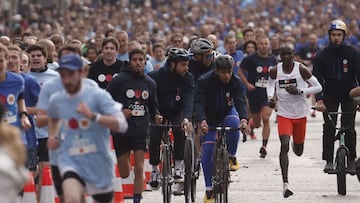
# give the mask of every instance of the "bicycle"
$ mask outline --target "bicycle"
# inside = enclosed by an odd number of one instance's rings
[[[195,202],[196,196],[196,184],[198,177],[199,179],[200,171],[200,162],[198,156],[198,148],[195,142],[195,134],[193,133],[189,135],[185,129],[185,135],[186,137],[184,151],[184,159],[185,171],[184,190],[185,202],[187,203],[191,202]]]
[[[229,160],[227,147],[226,140],[226,134],[228,131],[241,130],[239,128],[219,126],[214,128],[209,128],[209,131],[214,129],[217,133],[216,148],[214,153],[214,166],[212,182],[213,182],[214,191],[215,203],[228,203],[228,188],[231,181],[230,176]]]
[[[326,110],[325,109],[324,114],[329,120],[332,125],[336,130],[335,139],[333,140],[339,140],[339,146],[336,151],[336,154],[334,168],[335,169],[327,171],[328,174],[336,174],[337,176],[337,186],[338,194],[345,195],[346,195],[346,174],[356,175],[355,174],[355,173],[348,168],[349,161],[349,150],[345,145],[345,141],[346,131],[351,127],[349,126],[341,127],[337,127],[335,122],[332,118],[332,115],[337,115],[335,116],[342,114],[352,114],[355,112],[330,112]],[[311,108],[315,110],[317,109],[315,108]]]
[[[166,203],[170,203],[171,201],[171,193],[172,195],[171,187],[173,183],[174,180],[172,172],[172,161],[171,163],[173,156],[173,144],[172,144],[170,139],[171,133],[171,129],[173,128],[177,128],[181,127],[179,125],[163,124],[151,124],[150,127],[156,127],[161,128],[163,129],[163,133],[162,140],[163,140],[161,153],[161,182],[163,198],[163,202]]]

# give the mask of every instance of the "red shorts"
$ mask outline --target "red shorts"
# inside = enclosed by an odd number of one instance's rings
[[[297,119],[286,118],[281,116],[278,116],[278,132],[279,136],[287,135],[291,136],[292,135],[293,136],[293,140],[295,144],[303,144],[305,140],[306,126],[306,117],[301,118]]]

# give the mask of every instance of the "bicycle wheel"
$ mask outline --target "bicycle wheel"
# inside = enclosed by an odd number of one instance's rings
[[[341,147],[338,151],[337,156],[337,167],[336,165],[337,173],[337,185],[338,193],[342,195],[346,195],[346,168],[345,164],[346,160],[346,150],[342,148]]]
[[[191,192],[191,196],[192,202],[195,202],[196,200],[196,185],[198,177],[199,177],[200,163],[198,159],[197,148],[194,142],[193,144],[193,156],[192,171]]]
[[[220,148],[216,150],[215,162],[214,179],[214,192],[215,202],[218,203],[223,203],[226,198],[224,196],[224,192],[225,170],[225,153],[224,155],[225,150]]]
[[[190,203],[191,199],[191,192],[192,186],[191,188],[192,178],[192,166],[193,158],[192,156],[193,152],[192,143],[190,139],[186,139],[185,141],[184,154],[185,173],[184,188],[185,203]]]
[[[166,203],[170,203],[171,201],[171,171],[170,154],[169,154],[170,152],[168,148],[166,147],[164,147],[162,155],[162,159],[163,163],[162,168],[162,184],[163,202]]]
[[[223,149],[223,158],[224,162],[223,177],[222,187],[223,193],[223,202],[226,203],[228,202],[228,188],[230,180],[229,162],[228,158],[228,154],[227,149]]]

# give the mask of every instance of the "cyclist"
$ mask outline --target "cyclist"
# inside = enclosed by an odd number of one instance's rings
[[[205,181],[206,189],[206,193],[204,197],[204,203],[214,202],[212,183],[212,179],[214,164],[214,151],[216,140],[216,131],[208,131],[209,126],[214,127],[221,125],[233,127],[246,127],[247,123],[247,105],[244,92],[241,81],[232,73],[234,63],[233,58],[229,55],[220,55],[214,60],[215,69],[201,76],[197,83],[194,102],[195,118],[199,125],[198,129],[200,134],[204,136],[202,150],[202,155],[201,160]],[[240,135],[238,131],[233,131],[228,133],[227,140],[229,154],[230,170],[236,170],[240,168],[236,158],[237,147]]]
[[[193,74],[195,81],[203,74],[213,69],[214,66],[212,62],[213,62],[214,57],[213,50],[214,47],[212,42],[204,38],[200,38],[195,40],[190,44],[190,52],[194,55],[192,59],[190,60],[189,65],[189,71]]]
[[[191,55],[185,49],[173,47],[169,49],[167,53],[167,62],[163,67],[156,71],[151,72],[149,76],[153,78],[157,85],[157,95],[159,99],[159,110],[164,119],[171,122],[171,124],[190,124],[193,110],[193,101],[195,89],[195,84],[193,76],[188,70],[188,65]],[[184,152],[185,136],[183,131],[179,128],[173,128],[174,140],[174,183],[180,183],[178,184],[174,184],[174,194],[181,194],[182,186],[184,179]],[[159,175],[159,170],[157,166],[160,162],[160,144],[162,137],[162,129],[156,128],[150,128],[150,144],[149,148],[150,152],[150,163],[152,166],[152,172],[150,186],[155,189],[157,189],[159,185],[158,179]]]
[[[318,80],[314,77],[306,66],[298,62],[294,61],[295,49],[293,45],[289,43],[285,43],[280,48],[280,55],[282,62],[275,67],[270,69],[269,76],[270,74],[269,81],[267,88],[267,93],[270,107],[275,107],[274,91],[276,95],[278,106],[277,116],[278,118],[278,132],[281,144],[279,156],[283,182],[283,195],[286,199],[294,193],[289,189],[288,176],[288,171],[289,159],[288,155],[290,139],[291,135],[293,138],[292,149],[297,156],[301,156],[303,152],[306,128],[306,117],[309,113],[309,109],[306,98],[306,94],[312,94],[320,92],[322,88]],[[308,88],[308,83],[312,85]]]
[[[65,202],[80,202],[85,192],[93,196],[94,202],[112,202],[113,196],[113,163],[110,153],[109,139],[110,133],[108,129],[121,132],[125,132],[128,126],[124,115],[121,111],[122,105],[115,102],[107,92],[99,88],[95,88],[82,82],[82,72],[83,62],[80,56],[76,54],[68,54],[62,56],[59,60],[59,71],[63,85],[65,90],[57,93],[51,96],[48,107],[49,125],[49,131],[48,146],[50,150],[57,149],[61,145],[61,156],[58,157],[58,165],[62,178],[62,183]],[[67,111],[62,110],[66,107]]]
[[[346,131],[345,144],[349,150],[349,158],[350,160],[348,166],[351,172],[355,172],[356,144],[355,118],[356,106],[355,102],[349,97],[350,90],[355,87],[360,79],[360,53],[352,46],[344,44],[344,40],[346,36],[347,32],[346,24],[340,20],[335,20],[330,23],[330,26],[328,32],[330,43],[327,47],[319,51],[313,62],[313,73],[318,79],[323,88],[322,92],[315,95],[317,103],[316,104],[318,110],[323,111],[326,109],[329,111],[338,111],[339,106],[341,106],[341,111],[346,112],[353,112],[353,114],[341,114],[341,126],[350,126],[350,129]],[[327,172],[333,168],[334,140],[335,130],[327,116],[323,115],[324,119],[323,130],[323,151],[322,158],[327,162],[324,168],[324,172]],[[335,115],[333,115],[333,120],[337,120]]]
[[[268,101],[266,92],[266,88],[268,80],[269,74],[269,68],[276,65],[277,61],[276,57],[269,53],[270,49],[270,42],[268,36],[262,35],[257,38],[257,52],[244,58],[240,65],[240,68],[238,74],[248,91],[247,94],[250,111],[251,112],[250,116],[254,122],[250,122],[250,129],[259,128],[262,120],[263,125],[262,134],[262,145],[259,151],[261,158],[265,158],[267,153],[266,149],[268,141],[270,134],[270,125],[269,121],[272,111],[272,110],[268,105]],[[248,76],[245,76],[245,71],[247,72]]]
[[[133,151],[135,163],[134,168],[134,203],[140,203],[142,196],[144,178],[143,176],[144,164],[144,155],[146,150],[146,139],[148,135],[148,127],[150,120],[154,120],[154,122],[158,124],[162,122],[162,117],[159,113],[158,108],[158,104],[156,90],[156,83],[148,76],[143,74],[146,61],[145,53],[139,49],[134,49],[129,53],[130,63],[128,69],[122,72],[109,83],[107,89],[115,100],[125,105],[123,111],[129,124],[127,134],[112,132],[115,150],[118,161],[118,165],[121,177],[124,178],[128,177],[130,173],[130,152]]]

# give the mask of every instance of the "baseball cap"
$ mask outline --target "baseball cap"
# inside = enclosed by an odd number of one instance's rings
[[[80,56],[76,54],[67,54],[62,56],[61,56],[59,60],[59,68],[64,68],[69,70],[73,70],[74,71],[82,69],[83,65],[83,62]]]

